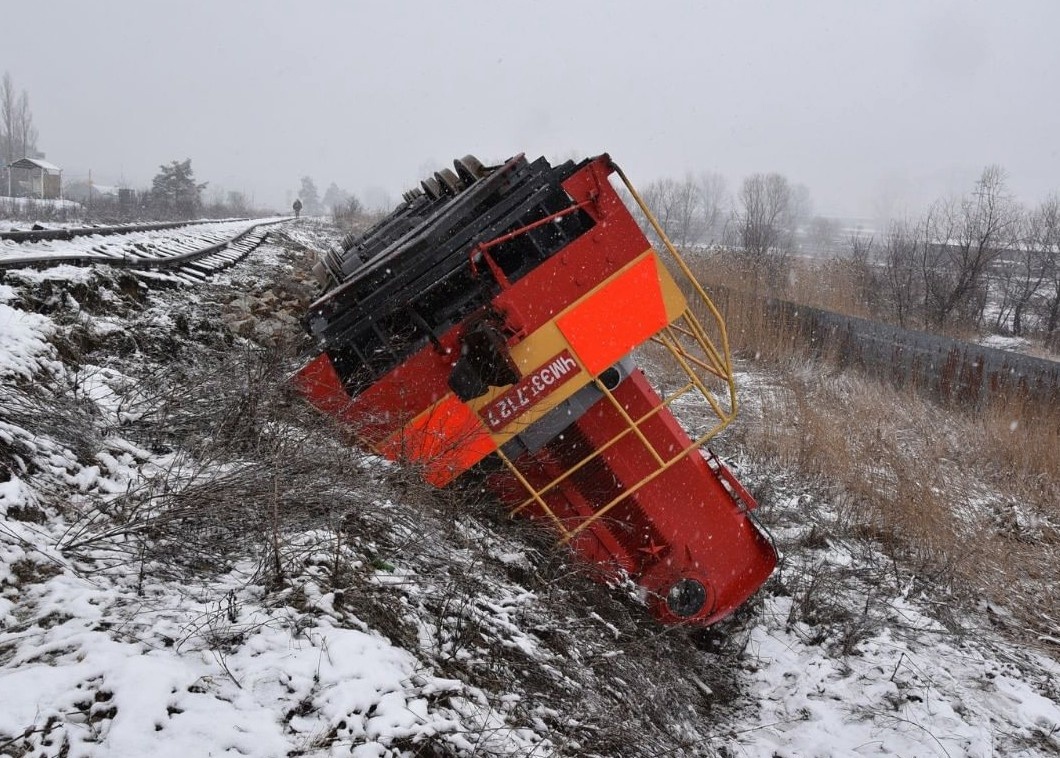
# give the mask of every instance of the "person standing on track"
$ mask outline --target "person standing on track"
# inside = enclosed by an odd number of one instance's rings
[[[303,206],[302,202],[300,198],[296,198],[292,205],[294,212],[296,218],[299,218],[301,210]]]

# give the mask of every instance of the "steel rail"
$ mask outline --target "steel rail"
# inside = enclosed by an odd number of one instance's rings
[[[117,235],[136,232],[157,231],[195,225],[250,220],[247,218],[231,218],[227,219],[206,219],[190,221],[158,222],[112,226],[77,227],[48,229],[16,230],[0,232],[0,239],[22,243],[57,240],[70,240],[77,237],[98,235],[103,236]]]
[[[79,266],[108,265],[120,268],[145,269],[157,269],[178,268],[200,259],[222,252],[226,248],[237,243],[261,227],[274,225],[290,220],[289,216],[279,219],[259,222],[228,238],[202,248],[155,257],[124,254],[113,257],[90,251],[65,254],[61,253],[23,256],[0,259],[0,270],[6,270],[26,268],[40,268],[63,264]],[[175,228],[190,225],[184,222],[167,228]],[[146,230],[125,228],[123,233]],[[238,257],[241,258],[251,251],[247,250]],[[264,236],[253,247],[264,241]],[[194,222],[198,223],[221,223],[219,222]]]

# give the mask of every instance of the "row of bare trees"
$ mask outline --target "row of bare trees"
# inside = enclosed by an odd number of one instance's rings
[[[724,176],[714,173],[703,173],[697,176],[688,175],[682,180],[667,178],[654,181],[645,186],[641,196],[670,239],[679,247],[722,244],[744,248],[760,256],[778,250],[790,251],[795,246],[797,229],[811,221],[812,205],[808,189],[803,185],[792,183],[779,173],[754,174],[745,178],[735,196],[730,193]]]
[[[1052,196],[1033,208],[1025,208],[1010,193],[1004,168],[994,165],[985,168],[967,195],[939,199],[919,218],[895,221],[878,233],[852,236],[843,265],[858,283],[859,310],[906,327],[946,331],[989,328],[1021,335],[1039,331],[1060,342],[1060,196]],[[648,184],[641,195],[669,238],[679,247],[718,246],[742,269],[742,284],[758,294],[785,296],[791,276],[792,254],[797,250],[841,256],[839,223],[813,214],[808,190],[777,173],[748,175],[734,194],[729,193],[724,178],[716,174],[687,175],[683,180],[663,179]]]
[[[1060,197],[1054,195],[1029,210],[1018,203],[1008,191],[1005,171],[997,165],[986,167],[968,195],[937,200],[920,219],[893,221],[880,240],[876,256],[877,276],[882,289],[884,314],[903,326],[937,329],[990,327],[997,331],[1021,335],[1036,331],[1055,336],[1060,325]],[[857,244],[873,246],[873,241],[861,239]]]
[[[688,175],[682,180],[661,179],[647,185],[641,196],[670,240],[680,248],[689,249],[699,245],[724,245],[744,260],[755,291],[763,289],[776,293],[786,280],[791,253],[797,248],[800,227],[809,225],[812,208],[809,192],[805,186],[792,183],[779,173],[754,174],[745,178],[735,195],[730,194],[724,177],[715,173],[703,173],[698,176]]]
[[[643,199],[669,237],[678,247],[686,248],[704,241],[708,243],[720,242],[724,234],[729,202],[727,183],[723,176],[713,173],[704,173],[696,177],[689,174],[682,180],[668,178],[657,180],[647,185],[642,192]]]

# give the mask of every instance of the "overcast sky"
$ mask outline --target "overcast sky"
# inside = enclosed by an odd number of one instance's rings
[[[509,2],[482,0],[459,2],[241,2],[48,0],[0,7],[0,64],[29,95],[42,150],[70,176],[92,174],[100,182],[145,186],[163,162],[190,157],[200,182],[253,195],[258,203],[281,207],[308,173],[322,190],[332,181],[369,199],[383,190],[396,197],[425,173],[469,152],[488,162],[519,152],[562,158],[610,152],[637,184],[690,172],[720,171],[734,187],[749,172],[777,171],[809,187],[819,214],[867,215],[968,187],[985,164],[1000,163],[1009,171],[1011,189],[1032,203],[1060,187],[1060,1],[807,0],[803,2]]]

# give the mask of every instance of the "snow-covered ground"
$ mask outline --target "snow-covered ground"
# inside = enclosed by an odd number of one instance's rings
[[[81,203],[70,200],[23,198],[0,196],[0,232],[12,229],[25,229],[32,226],[32,222],[11,220],[10,216],[33,217],[37,216],[62,220],[48,223],[48,227],[69,226],[77,225],[76,220],[81,218],[83,210]]]
[[[838,508],[793,472],[761,471],[752,451],[730,451],[762,502],[761,516],[785,554],[777,575],[740,617],[706,632],[657,627],[628,588],[595,585],[534,527],[504,519],[473,490],[433,493],[397,467],[352,449],[283,388],[302,338],[295,316],[308,295],[302,249],[327,245],[329,231],[303,223],[203,287],[72,267],[6,274],[0,285],[0,755],[87,756],[488,755],[967,756],[1060,754],[1060,665],[1004,635],[1003,609],[963,606],[870,543],[836,537]],[[749,375],[745,423],[754,423],[760,381]]]
[[[987,347],[1030,355],[1036,358],[1060,362],[1060,353],[1049,350],[1045,347],[1026,338],[1008,335],[992,334],[979,339],[978,343]]]

